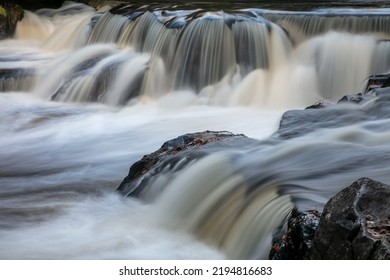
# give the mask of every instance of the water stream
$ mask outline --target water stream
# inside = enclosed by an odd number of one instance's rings
[[[0,259],[244,259],[267,258],[273,234],[283,226],[292,208],[321,210],[325,202],[334,194],[363,175],[390,184],[390,121],[385,117],[369,113],[379,105],[338,105],[338,109],[357,121],[342,123],[331,109],[325,121],[340,122],[337,128],[321,128],[297,138],[282,140],[275,135],[282,113],[289,109],[302,109],[320,100],[337,101],[342,95],[360,92],[368,75],[390,72],[390,10],[379,5],[361,8],[338,8],[298,11],[288,11],[253,8],[247,5],[223,10],[198,10],[192,7],[142,9],[129,6],[109,10],[107,6],[98,11],[85,5],[68,2],[61,9],[27,12],[18,26],[14,38],[0,41]],[[186,133],[204,130],[222,130],[240,133],[259,140],[259,146],[242,147],[203,158],[166,180],[155,180],[154,185],[164,184],[164,191],[149,202],[123,197],[115,191],[133,163],[146,154],[158,149],[165,141]]]

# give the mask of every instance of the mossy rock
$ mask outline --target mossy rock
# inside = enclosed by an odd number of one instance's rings
[[[24,12],[23,8],[18,4],[15,3],[11,1],[0,1],[0,39],[4,39],[7,38],[12,37],[14,33],[16,28],[17,22],[23,18]]]
[[[5,17],[7,16],[7,13],[3,6],[0,5],[0,16]]]

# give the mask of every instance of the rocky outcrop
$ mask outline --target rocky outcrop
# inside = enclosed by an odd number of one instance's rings
[[[390,259],[390,186],[381,183],[367,178],[362,178],[337,194],[325,205],[318,228],[313,239],[313,246],[310,258],[315,259]]]
[[[12,37],[14,33],[16,28],[17,22],[23,18],[24,12],[21,6],[11,1],[0,1],[0,39],[4,39],[7,38]]]
[[[368,78],[365,92],[352,95],[347,95],[343,97],[335,104],[324,102],[320,102],[308,107],[304,110],[291,110],[284,113],[281,119],[278,131],[273,135],[276,137],[286,139],[298,137],[309,133],[321,128],[334,128],[352,125],[369,120],[377,119],[377,120],[390,118],[390,86],[390,74],[385,74],[381,75],[373,75]],[[355,104],[364,105],[356,108]]]
[[[348,187],[338,193],[327,202],[322,213],[312,210],[301,213],[293,212],[288,222],[287,232],[283,236],[274,238],[268,259],[277,260],[301,260],[306,259],[334,260],[338,259],[351,260],[365,259],[386,260],[390,259],[390,186],[381,183],[368,178],[361,178]]]
[[[240,134],[234,134],[224,131],[205,131],[203,132],[191,133],[180,136],[164,143],[161,148],[154,152],[145,156],[131,166],[128,174],[117,189],[121,193],[126,196],[143,197],[145,192],[150,188],[154,181],[163,179],[167,181],[177,172],[197,160],[205,156],[222,150],[226,150],[239,147],[248,147],[252,145],[258,144],[258,140],[252,139]],[[156,193],[162,190],[155,190]]]

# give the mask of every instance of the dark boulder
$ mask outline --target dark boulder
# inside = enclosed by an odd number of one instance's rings
[[[14,33],[16,28],[17,22],[23,18],[24,12],[21,6],[11,1],[0,1],[0,39],[4,39],[7,38],[12,37]]]
[[[127,176],[122,182],[117,190],[125,196],[131,196],[145,198],[144,194],[156,180],[167,182],[173,178],[176,172],[183,169],[190,164],[203,157],[219,151],[225,151],[229,149],[237,149],[237,147],[247,147],[258,144],[258,140],[252,139],[240,134],[233,134],[229,132],[221,131],[206,131],[194,133],[186,134],[166,142],[156,151],[150,154],[146,155],[141,159],[132,165]],[[162,190],[154,190],[155,194]],[[163,188],[166,184],[160,184]]]
[[[313,246],[311,254],[311,259],[347,259],[351,260],[358,259],[390,259],[390,186],[381,183],[367,178],[362,178],[337,194],[325,205],[318,228],[313,239]]]
[[[320,220],[321,213],[315,210],[311,210],[300,213],[294,210],[288,221],[288,225],[287,232],[282,236],[274,238],[271,250],[270,249],[269,259],[274,260],[304,260],[310,258],[310,251],[312,247],[312,242]]]

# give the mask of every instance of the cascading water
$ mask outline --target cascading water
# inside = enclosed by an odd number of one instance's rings
[[[0,205],[0,259],[169,258],[201,259],[222,258],[267,258],[273,234],[283,226],[292,209],[320,209],[333,194],[363,175],[389,184],[389,122],[381,101],[359,105],[340,105],[325,111],[320,120],[325,128],[312,127],[310,133],[288,140],[275,134],[282,110],[303,108],[323,99],[333,102],[346,94],[359,92],[367,75],[390,72],[390,11],[384,8],[368,9],[325,9],[302,12],[289,12],[250,8],[205,10],[161,5],[149,6],[123,5],[111,9],[105,5],[99,12],[85,5],[68,2],[61,9],[26,12],[13,38],[0,42]],[[168,168],[148,186],[147,200],[124,198],[114,191],[127,173],[130,164],[161,146],[163,142],[182,134],[204,130],[227,130],[261,140],[258,145],[236,148],[197,160],[178,172]]]

